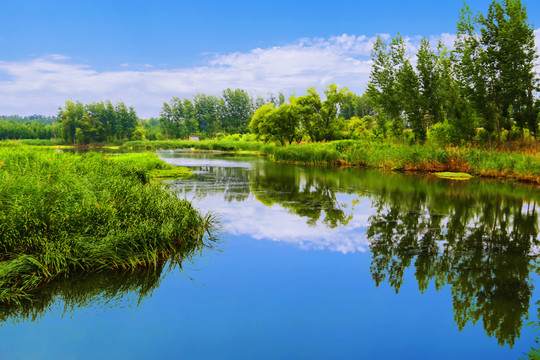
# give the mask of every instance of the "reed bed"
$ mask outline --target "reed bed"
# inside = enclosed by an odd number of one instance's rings
[[[540,153],[520,153],[501,151],[494,151],[462,147],[448,147],[444,148],[427,145],[404,145],[400,144],[368,142],[349,140],[343,140],[326,143],[290,145],[286,147],[268,146],[262,148],[270,158],[276,161],[296,162],[341,165],[362,166],[400,171],[443,172],[461,172],[479,176],[504,178],[522,180],[540,184]]]
[[[215,151],[260,151],[264,144],[256,141],[245,141],[223,140],[206,140],[198,141],[176,140],[157,140],[155,141],[129,141],[124,143],[121,148],[128,149],[189,149],[191,148],[200,150]]]
[[[210,215],[202,215],[188,202],[173,195],[161,184],[150,181],[152,171],[170,168],[155,155],[146,153],[111,156],[95,153],[80,155],[48,149],[19,146],[1,146],[0,151],[0,303],[15,303],[32,298],[33,291],[48,280],[84,271],[120,270],[127,271],[139,268],[157,267],[168,260],[180,260],[187,252],[200,251],[213,241],[214,218]]]
[[[127,142],[122,146],[126,148],[171,149],[189,149],[229,151],[250,151],[265,155],[274,161],[278,161],[309,164],[318,164],[362,166],[400,171],[441,172],[460,172],[480,176],[522,180],[540,184],[540,154],[532,152],[499,151],[465,147],[440,147],[433,145],[407,145],[388,142],[381,142],[350,140],[343,140],[324,143],[309,143],[280,146],[252,141],[230,141],[206,140],[204,141],[151,141]]]

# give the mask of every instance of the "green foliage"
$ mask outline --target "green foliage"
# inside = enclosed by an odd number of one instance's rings
[[[438,146],[445,147],[451,145],[460,145],[459,135],[456,130],[447,120],[443,122],[434,124],[429,130],[429,139],[430,143]]]
[[[118,102],[115,108],[108,99],[106,102],[93,103],[85,105],[79,102],[66,101],[65,107],[59,109],[58,121],[61,127],[61,136],[65,142],[75,144],[81,145],[90,143],[129,139],[133,136],[133,132],[138,124],[138,119],[133,107],[127,108],[123,102]]]
[[[274,147],[265,149],[270,158],[277,161],[299,162],[313,164],[330,164],[339,163],[339,154],[336,150],[329,148],[326,144],[316,143],[312,143],[308,144],[304,144],[300,145],[296,144],[283,147]]]
[[[131,135],[131,140],[144,140],[146,139],[145,135],[146,131],[144,127],[142,126],[137,126],[134,131],[132,137]]]
[[[195,118],[195,108],[189,99],[181,99],[177,97],[173,97],[170,104],[164,103],[162,111],[161,110],[160,124],[167,138],[186,138],[190,135],[195,133],[198,129],[198,124]]]
[[[349,132],[354,139],[361,140],[369,140],[374,138],[375,136],[372,129],[376,124],[372,116],[368,115],[362,118],[354,117],[351,118],[347,126]]]
[[[39,119],[14,117],[2,118],[0,116],[0,140],[15,139],[50,139],[56,137],[56,132],[60,133],[58,124],[51,119],[45,118],[47,120],[39,121]]]
[[[419,143],[424,143],[426,139],[426,132],[427,132],[424,115],[424,112],[422,108],[422,101],[420,89],[420,82],[409,60],[407,58],[403,64],[397,75],[398,85],[400,95],[405,99],[403,107],[416,139]]]
[[[223,108],[222,129],[229,133],[246,133],[253,113],[253,101],[245,90],[237,89],[235,90],[227,89],[222,92],[223,102]]]
[[[262,142],[250,141],[250,135],[245,134],[243,135],[233,135],[225,137],[221,140],[186,141],[182,140],[167,140],[145,141],[133,141],[125,142],[121,147],[125,149],[195,149],[211,151],[259,151],[263,146]],[[241,139],[245,137],[245,141]]]
[[[391,134],[396,140],[402,136],[404,119],[410,124],[417,141],[425,141],[427,127],[447,119],[457,135],[451,141],[456,144],[472,140],[477,126],[482,126],[487,133],[490,146],[492,133],[496,132],[500,145],[503,129],[510,130],[513,120],[520,130],[523,142],[525,128],[537,136],[540,106],[533,96],[538,79],[534,67],[537,57],[534,39],[534,27],[529,24],[526,9],[519,0],[498,1],[493,0],[486,15],[474,16],[469,7],[465,4],[459,16],[454,52],[449,53],[440,42],[437,53],[431,49],[428,39],[422,39],[417,55],[417,66],[414,70],[406,56],[404,41],[399,34],[388,44],[379,37],[375,43],[372,52],[373,64],[366,92],[372,100],[377,121],[381,124],[388,121]]]
[[[146,153],[112,156],[95,153],[80,155],[58,152],[54,150],[30,148],[22,146],[6,146],[0,148],[0,303],[17,303],[24,299],[30,299],[34,290],[46,281],[81,271],[99,271],[107,269],[130,270],[142,267],[155,267],[167,260],[179,261],[187,252],[202,248],[207,233],[213,226],[212,218],[201,216],[188,202],[170,194],[162,185],[150,183],[152,170],[171,168],[153,154]]]
[[[372,102],[367,93],[360,96],[353,93],[348,93],[345,97],[339,111],[339,117],[348,120],[354,117],[358,117],[371,116],[374,114],[374,110],[372,106]]]
[[[278,142],[283,146],[287,142],[291,143],[296,140],[300,140],[302,137],[300,133],[299,126],[300,115],[301,109],[295,103],[291,104],[282,104],[276,109],[272,103],[268,103],[256,110],[253,116],[249,127],[251,132],[259,136],[265,141],[273,141]]]
[[[337,117],[340,108],[350,91],[345,87],[338,89],[337,85],[331,83],[324,91],[327,100],[321,101],[320,95],[316,92],[315,87],[309,88],[306,95],[295,98],[291,98],[291,105],[298,108],[297,112],[300,116],[300,125],[307,136],[313,141],[325,141],[334,140],[340,138],[345,125],[343,119]]]
[[[378,114],[377,119],[385,136],[387,120],[391,124],[392,134],[398,138],[403,130],[401,115],[403,108],[403,102],[409,99],[403,99],[399,91],[398,78],[398,74],[405,60],[405,45],[402,37],[398,34],[388,45],[378,36],[373,48],[372,53],[373,64],[371,69],[369,81],[366,92],[373,102],[375,108],[384,114]]]

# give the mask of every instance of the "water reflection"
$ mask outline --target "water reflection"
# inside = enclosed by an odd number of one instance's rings
[[[508,183],[504,184],[477,179],[466,182],[451,181],[424,176],[319,167],[306,167],[272,163],[256,160],[248,167],[240,169],[207,167],[201,168],[197,178],[178,186],[184,195],[195,193],[203,207],[219,208],[219,198],[243,204],[229,204],[223,209],[231,232],[238,231],[256,238],[266,237],[277,240],[298,242],[303,247],[309,241],[327,248],[344,252],[361,249],[363,245],[369,246],[372,258],[371,273],[376,286],[386,282],[398,293],[406,278],[407,270],[413,271],[420,291],[424,292],[431,285],[438,290],[449,285],[452,295],[454,319],[460,330],[470,323],[481,322],[487,335],[496,338],[499,344],[514,344],[529,313],[533,287],[532,274],[539,274],[537,259],[539,226],[537,204],[540,198],[535,188]],[[295,223],[296,237],[284,230],[288,220]],[[252,206],[253,218],[241,210]],[[295,220],[290,220],[276,210],[276,206]],[[299,219],[315,231],[310,232],[300,224]],[[264,221],[271,208],[273,212],[269,222]]]
[[[476,194],[460,191],[453,198],[435,202],[436,198],[421,188],[404,196],[398,188],[372,196],[377,213],[370,218],[370,224],[367,231],[373,259],[371,269],[373,279],[377,285],[386,280],[398,292],[403,282],[405,270],[412,266],[420,292],[425,291],[431,282],[437,289],[450,284],[452,296],[455,320],[461,330],[469,322],[475,323],[481,319],[487,335],[497,337],[499,344],[513,345],[528,313],[533,288],[531,273],[537,271],[536,256],[538,241],[538,215],[535,200],[493,194]]]
[[[125,272],[111,271],[92,273],[77,274],[64,279],[54,280],[44,285],[36,291],[37,295],[32,297],[32,300],[23,301],[19,304],[0,304],[0,322],[16,323],[28,320],[35,321],[40,319],[44,314],[61,305],[65,314],[73,313],[77,308],[90,307],[95,310],[125,306],[137,305],[145,298],[151,296],[152,292],[158,287],[165,272],[165,265],[159,263],[156,268]]]
[[[465,183],[431,178],[423,176],[320,167],[309,167],[272,163],[259,158],[240,157],[236,165],[236,157],[191,155],[196,176],[186,181],[170,182],[179,195],[195,202],[196,207],[220,213],[226,232],[293,243],[303,248],[337,251],[344,253],[370,250],[371,274],[375,285],[388,284],[398,293],[406,281],[416,282],[421,293],[430,288],[451,290],[454,319],[459,330],[471,323],[481,323],[487,334],[496,338],[500,344],[514,344],[519,335],[533,299],[533,275],[540,273],[537,262],[539,229],[538,212],[539,193],[533,187],[476,180]],[[56,306],[64,306],[64,311],[70,312],[79,307],[113,306],[138,303],[152,294],[166,273],[165,266],[151,271],[84,275],[48,284],[32,304],[0,308],[0,321],[35,319]],[[174,154],[163,154],[177,163],[182,163]]]

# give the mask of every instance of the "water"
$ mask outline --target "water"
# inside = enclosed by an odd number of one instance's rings
[[[538,292],[533,289],[538,279],[538,191],[533,187],[474,179],[466,183],[418,175],[320,167],[307,167],[273,163],[254,156],[160,153],[168,162],[192,167],[197,176],[185,181],[170,181],[171,191],[192,201],[201,211],[212,211],[222,220],[221,242],[197,258],[184,262],[182,271],[164,268],[154,272],[89,275],[52,285],[31,307],[0,309],[0,359],[45,358],[93,358],[284,359],[432,358],[443,359],[518,359],[531,348],[537,335],[526,323],[538,320]]]

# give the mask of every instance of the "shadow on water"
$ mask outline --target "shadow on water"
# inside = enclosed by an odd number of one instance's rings
[[[533,293],[532,274],[539,274],[539,211],[540,195],[533,186],[472,179],[468,182],[438,179],[428,175],[396,174],[346,168],[306,167],[257,161],[248,169],[205,167],[192,183],[182,185],[185,193],[196,193],[198,197],[223,194],[225,201],[242,201],[252,196],[266,206],[279,205],[291,214],[301,217],[311,226],[324,226],[331,228],[348,225],[353,218],[354,200],[352,195],[371,201],[371,206],[366,234],[372,259],[370,270],[374,282],[377,286],[386,282],[398,293],[404,281],[407,270],[413,271],[420,293],[432,286],[437,290],[449,285],[452,296],[454,319],[460,331],[469,323],[481,322],[486,334],[497,339],[499,344],[513,346],[529,314]]]

